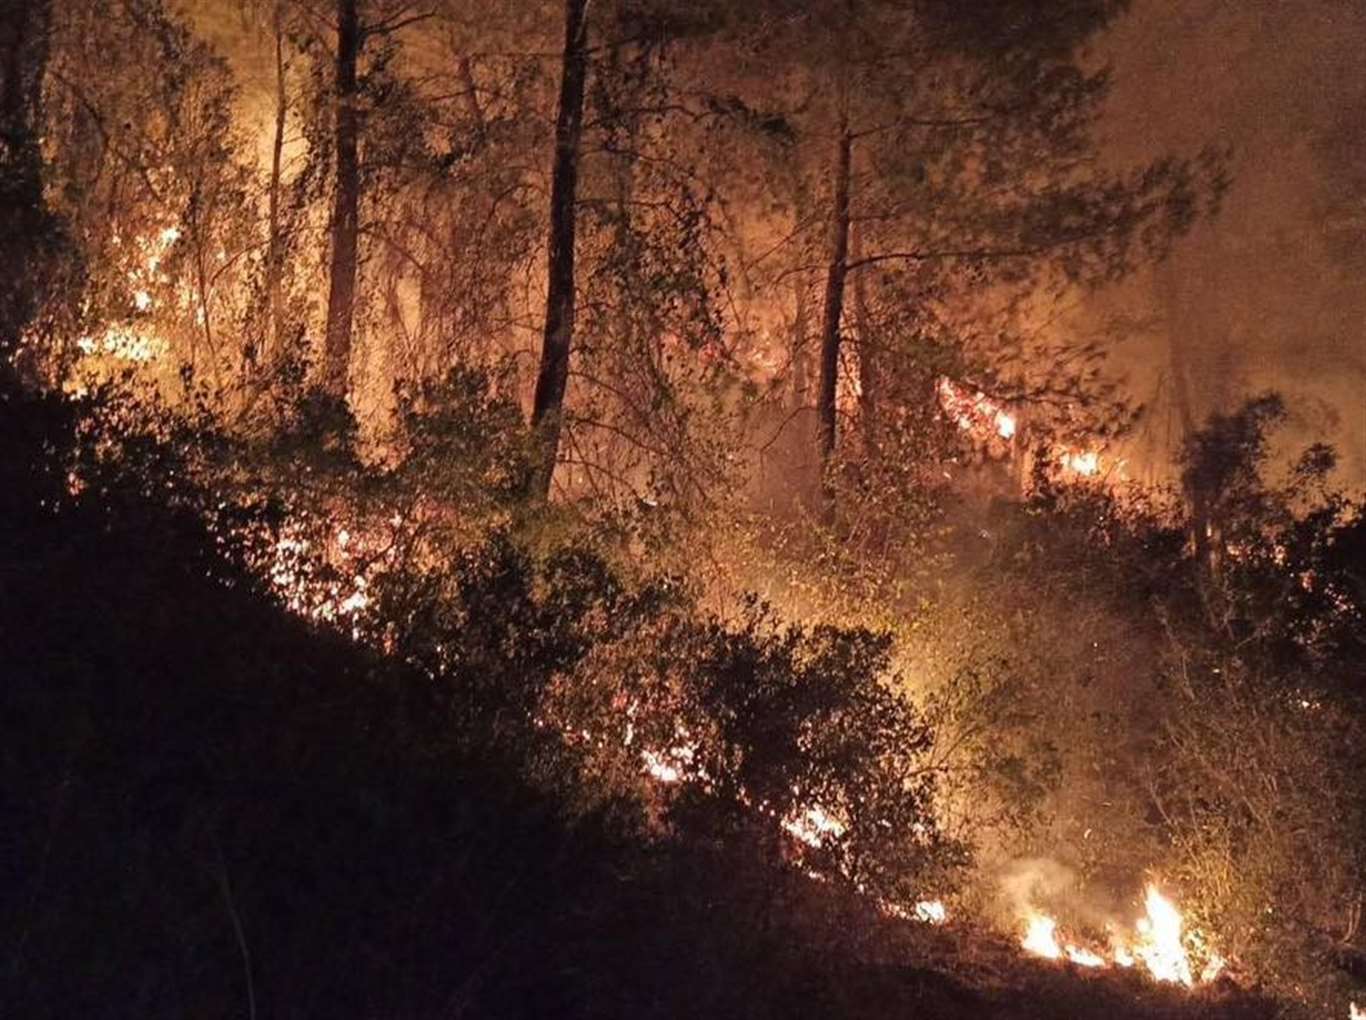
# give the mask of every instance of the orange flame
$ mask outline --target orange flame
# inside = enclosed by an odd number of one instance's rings
[[[1158,981],[1179,982],[1189,987],[1194,984],[1189,960],[1182,942],[1182,918],[1175,905],[1162,896],[1155,886],[1149,885],[1145,899],[1146,916],[1137,922],[1136,928],[1140,938],[1133,950],[1135,955]]]
[[[1022,947],[1030,953],[1047,959],[1058,960],[1065,958],[1078,965],[1092,968],[1103,967],[1106,962],[1102,956],[1078,945],[1058,943],[1057,935],[1057,922],[1049,916],[1035,912],[1028,919],[1026,933],[1021,943]]]
[[[937,925],[945,923],[947,919],[947,910],[941,900],[925,900],[915,903],[914,914],[916,919],[925,923]]]
[[[985,438],[984,434],[993,432],[1002,439],[1010,440],[1016,435],[1018,421],[999,403],[984,393],[959,386],[946,377],[941,377],[936,386],[941,409],[963,430]]]
[[[845,832],[845,824],[828,814],[820,805],[813,805],[799,815],[791,816],[783,820],[782,827],[790,834],[802,842],[813,847],[821,847],[829,836],[837,838]]]
[[[1093,949],[1059,941],[1056,921],[1047,915],[1033,910],[1026,919],[1026,930],[1020,945],[1029,953],[1050,960],[1066,959],[1080,966],[1101,967],[1111,964],[1124,967],[1141,964],[1155,980],[1191,987],[1214,980],[1223,970],[1225,962],[1218,954],[1208,949],[1198,934],[1184,931],[1183,919],[1175,904],[1162,895],[1155,885],[1149,884],[1145,896],[1145,914],[1135,922],[1133,938],[1125,938],[1117,933],[1112,938],[1108,957]],[[1206,964],[1197,977],[1193,970],[1190,953],[1191,948],[1204,957]],[[1366,1020],[1353,1015],[1352,1020]]]
[[[1087,478],[1095,475],[1100,471],[1100,455],[1094,451],[1069,451],[1060,455],[1064,468]]]
[[[1028,918],[1026,932],[1021,942],[1021,947],[1033,955],[1054,960],[1062,958],[1062,950],[1056,939],[1056,920],[1046,915],[1035,913]]]

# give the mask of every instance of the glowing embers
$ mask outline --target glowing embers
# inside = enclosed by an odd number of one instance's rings
[[[684,744],[672,747],[664,751],[644,750],[641,755],[645,772],[654,779],[664,784],[676,784],[689,777],[693,769],[693,762],[696,748],[691,745]]]
[[[81,337],[76,342],[77,348],[88,357],[105,357],[134,364],[146,364],[163,356],[169,349],[167,342],[161,337],[128,323],[110,325],[98,336]],[[182,236],[179,228],[171,226],[162,229],[150,238],[139,238],[135,243],[141,262],[128,272],[129,298],[139,317],[153,310],[158,302],[153,292],[170,282],[165,273],[161,272],[162,261],[172,246]]]
[[[155,360],[167,351],[167,343],[159,337],[149,336],[127,328],[111,326],[98,338],[82,337],[75,343],[82,354],[89,356],[107,356],[121,361],[142,364]]]
[[[348,623],[353,639],[359,639],[359,617],[371,602],[369,577],[356,561],[354,536],[344,528],[338,530],[324,546],[335,545],[335,548],[317,548],[302,523],[287,523],[265,552],[260,565],[277,597],[292,612],[316,622],[335,625]]]
[[[1059,455],[1059,460],[1065,470],[1083,477],[1092,477],[1098,474],[1100,470],[1100,455],[1094,451],[1065,451]]]
[[[944,924],[947,920],[947,909],[941,900],[922,900],[915,904],[913,914],[914,918],[924,923],[937,925]]]
[[[981,442],[995,438],[1011,440],[1017,432],[1017,419],[1000,403],[981,391],[958,385],[946,377],[940,377],[936,385],[936,391],[941,410],[963,430],[970,433]]]
[[[795,838],[813,848],[822,847],[828,838],[839,838],[846,830],[845,824],[828,813],[820,805],[814,805],[789,816],[782,821],[782,828]]]
[[[1196,984],[1212,981],[1222,972],[1225,962],[1218,954],[1208,949],[1199,933],[1183,931],[1183,918],[1175,905],[1150,884],[1145,895],[1145,915],[1136,921],[1132,936],[1118,931],[1112,933],[1108,955],[1094,949],[1059,940],[1056,920],[1036,910],[1025,919],[1026,929],[1020,945],[1029,953],[1051,960],[1066,959],[1080,966],[1098,968],[1112,964],[1124,967],[1140,965],[1156,980],[1192,987]],[[1197,977],[1192,962],[1192,954],[1203,960],[1204,964]]]

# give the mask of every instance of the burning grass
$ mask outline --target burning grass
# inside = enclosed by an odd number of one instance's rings
[[[1130,932],[1114,925],[1107,946],[1078,944],[1060,936],[1057,921],[1043,912],[1031,912],[1024,922],[1026,930],[1020,944],[1027,953],[1049,960],[1065,959],[1079,966],[1091,968],[1120,967],[1142,967],[1155,981],[1179,984],[1189,988],[1215,981],[1225,969],[1225,962],[1199,932],[1185,930],[1185,922],[1177,906],[1153,884],[1148,884],[1144,898],[1144,914],[1134,922]]]

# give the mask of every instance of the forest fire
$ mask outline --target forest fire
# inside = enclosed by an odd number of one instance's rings
[[[809,846],[815,848],[822,846],[828,838],[837,838],[845,833],[846,825],[817,805],[808,808],[802,812],[784,819],[782,823],[783,829],[797,839]]]
[[[292,612],[310,621],[338,626],[348,624],[352,639],[360,639],[357,616],[370,605],[369,582],[364,568],[354,563],[348,552],[354,538],[346,528],[339,529],[332,538],[337,549],[320,555],[303,527],[296,524],[287,524],[273,542],[260,552],[258,566],[263,572],[276,596]]]
[[[1184,923],[1178,908],[1152,884],[1148,884],[1144,898],[1145,914],[1135,922],[1132,934],[1116,930],[1112,932],[1107,952],[1058,939],[1058,921],[1042,912],[1032,911],[1025,921],[1026,930],[1020,945],[1030,954],[1051,960],[1067,960],[1082,967],[1099,968],[1111,965],[1126,967],[1141,965],[1156,981],[1191,986],[1212,981],[1224,970],[1225,960],[1207,947],[1197,933],[1183,931]],[[1192,952],[1201,957],[1202,967],[1197,973],[1192,962]]]
[[[999,445],[1002,440],[1013,447],[1019,433],[1019,418],[1005,408],[1004,404],[983,392],[954,382],[946,377],[940,377],[936,385],[936,393],[939,406],[943,413],[977,444],[998,444],[996,456],[1002,455],[1006,449]],[[1095,450],[1055,446],[1051,455],[1065,475],[1084,479],[1099,476],[1102,468],[1101,454]]]
[[[145,322],[132,323],[110,323],[100,336],[84,336],[75,341],[77,349],[87,357],[107,357],[117,361],[138,365],[156,361],[168,352],[169,346],[163,337],[146,328]],[[182,234],[176,226],[162,228],[153,238],[137,238],[136,247],[141,257],[141,263],[128,272],[128,298],[139,317],[151,311],[157,305],[151,289],[169,282],[169,277],[160,270],[165,256]]]
[[[680,744],[663,752],[647,749],[640,752],[644,770],[654,780],[667,785],[677,784],[689,778],[695,754],[695,747],[687,744]]]
[[[1065,469],[1083,477],[1091,477],[1097,475],[1100,469],[1100,455],[1094,451],[1069,451],[1060,455],[1060,460]]]
[[[946,908],[941,900],[923,900],[916,903],[914,909],[914,915],[916,919],[924,923],[938,925],[946,923],[948,917]]]
[[[1009,441],[1016,435],[1018,424],[1016,417],[1009,413],[1001,403],[982,392],[956,383],[946,377],[940,377],[936,385],[936,391],[941,409],[963,430],[983,438],[994,436]]]
[[[1051,961],[1064,961],[1085,969],[1140,968],[1156,981],[1192,988],[1218,978],[1226,964],[1198,932],[1188,931],[1178,907],[1153,884],[1145,887],[1144,912],[1127,931],[1112,925],[1106,946],[1067,937],[1056,918],[1034,908],[1026,912],[1020,946],[1028,954]],[[288,529],[273,544],[267,573],[278,595],[292,611],[315,621],[340,625],[349,622],[356,638],[355,616],[369,605],[366,577],[357,573],[348,585],[321,578],[315,550],[300,528]],[[640,772],[665,788],[707,779],[698,762],[698,746],[682,721],[674,722],[674,742],[662,748],[639,748]],[[799,845],[818,850],[846,836],[848,824],[819,803],[810,803],[779,818],[770,810],[774,822]],[[926,924],[941,925],[948,921],[948,911],[942,900],[926,899],[907,904],[877,901],[884,914]],[[327,545],[336,547],[327,558],[342,569],[357,551],[357,537],[347,528],[338,528]],[[635,700],[624,706],[626,721],[622,744],[629,748],[636,743],[636,717],[642,705]],[[585,729],[579,736],[591,744],[596,738]],[[1354,1006],[1351,1020],[1366,1020]],[[811,877],[824,881],[828,876],[809,870]]]
[[[1202,128],[1167,146],[1117,116],[1107,93],[1152,54],[1118,28],[1126,3],[972,5],[894,0],[513,0],[471,5],[460,0],[16,0],[0,28],[0,358],[0,631],[6,649],[0,713],[22,723],[0,763],[10,881],[0,905],[18,930],[2,993],[15,1016],[85,1016],[126,1001],[146,1015],[461,1015],[820,1016],[857,1020],[918,1006],[942,1020],[971,1020],[1018,992],[1020,1015],[1256,1020],[1315,1012],[1366,1020],[1366,703],[1359,667],[1366,636],[1366,491],[1335,406],[1300,408],[1301,374],[1349,379],[1357,306],[1305,288],[1335,361],[1269,378],[1204,349],[1226,335],[1239,351],[1287,321],[1181,293],[1222,261],[1187,257],[1216,235],[1225,198],[1273,207],[1280,192],[1237,192],[1257,161]],[[1328,230],[1283,231],[1264,259],[1284,279],[1284,236],[1342,251],[1313,265],[1353,275],[1362,160],[1277,124]],[[1168,19],[1151,3],[1133,5],[1137,35]],[[1223,263],[1240,262],[1256,238],[1233,232]],[[1178,91],[1144,90],[1149,120]]]

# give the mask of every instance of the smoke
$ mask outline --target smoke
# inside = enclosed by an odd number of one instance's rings
[[[1230,410],[1248,395],[1272,388],[1284,394],[1290,411],[1287,447],[1325,438],[1342,454],[1341,481],[1359,487],[1366,478],[1366,286],[1366,78],[1359,56],[1366,48],[1366,6],[1349,0],[1257,0],[1236,4],[1215,0],[1140,0],[1108,40],[1102,56],[1113,65],[1115,89],[1106,128],[1109,154],[1119,163],[1132,163],[1157,153],[1192,154],[1208,144],[1229,150],[1232,181],[1220,218],[1197,227],[1178,247],[1167,264],[1105,295],[1093,309],[1143,323],[1115,353],[1135,398],[1149,405],[1132,457],[1160,468],[1178,446],[1183,432],[1176,400],[1178,372],[1184,375],[1196,423],[1212,412]],[[1184,370],[1173,365],[1174,347],[1184,360]]]
[[[995,907],[998,923],[1009,929],[1038,912],[1065,919],[1073,929],[1101,932],[1114,927],[1125,928],[1125,919],[1135,911],[1131,903],[1138,889],[1118,891],[1083,882],[1074,869],[1052,857],[1036,856],[1009,859],[994,871]]]
[[[1001,905],[1015,918],[1026,916],[1031,910],[1044,906],[1052,907],[1076,897],[1077,875],[1072,869],[1051,858],[1042,857],[1015,858],[1002,866],[996,877]]]

